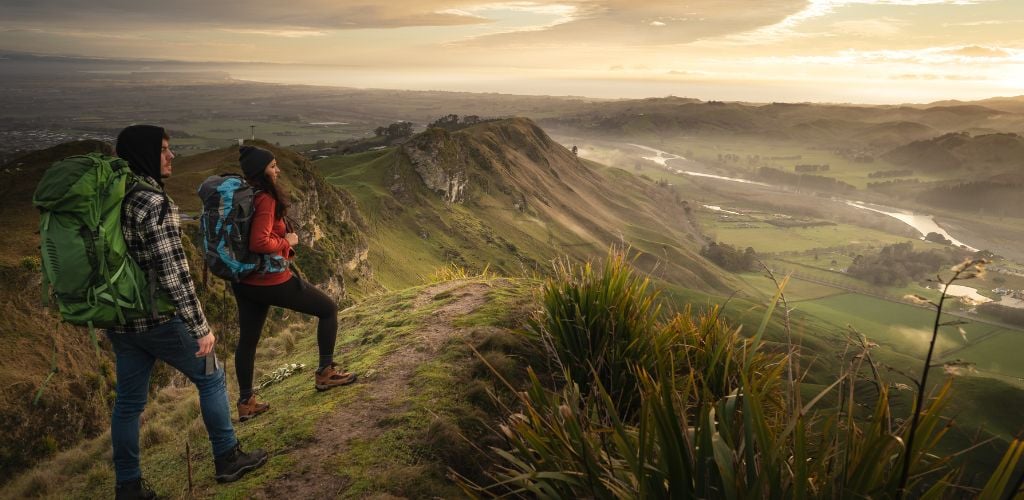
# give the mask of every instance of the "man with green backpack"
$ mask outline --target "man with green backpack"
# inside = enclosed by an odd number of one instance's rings
[[[183,373],[198,387],[201,411],[213,450],[216,481],[229,482],[264,464],[268,456],[262,449],[246,453],[240,449],[230,418],[224,371],[213,354],[215,339],[198,300],[181,240],[178,209],[163,190],[163,180],[171,175],[174,155],[169,146],[169,137],[160,126],[136,125],[125,128],[117,137],[117,159],[96,154],[64,159],[48,169],[34,195],[34,203],[40,210],[44,291],[51,288],[64,321],[105,329],[116,356],[117,395],[111,420],[111,434],[116,481],[116,498],[155,498],[155,494],[142,480],[139,457],[139,418],[147,402],[150,374],[157,358]]]

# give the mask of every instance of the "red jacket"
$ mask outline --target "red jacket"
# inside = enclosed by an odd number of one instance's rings
[[[254,197],[254,213],[250,228],[249,250],[254,252],[267,255],[271,264],[269,268],[250,274],[239,281],[244,284],[258,286],[269,286],[281,284],[289,280],[292,275],[287,265],[294,256],[294,252],[290,245],[285,238],[287,228],[283,218],[275,218],[276,200],[269,194],[261,192]]]

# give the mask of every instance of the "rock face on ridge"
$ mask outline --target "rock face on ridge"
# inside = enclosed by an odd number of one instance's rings
[[[553,186],[550,180],[556,180],[555,185],[566,186],[560,176],[567,174],[584,176],[591,182],[598,180],[590,170],[582,166],[580,160],[562,146],[555,142],[531,120],[523,118],[514,118],[495,122],[485,123],[452,133],[440,128],[433,128],[415,136],[401,146],[401,151],[427,188],[441,195],[444,200],[451,203],[462,203],[479,196],[482,191],[499,191],[516,199],[517,208],[522,209],[528,193],[542,194],[541,199],[550,199]]]
[[[468,176],[466,168],[467,156],[461,142],[442,129],[430,129],[402,145],[402,150],[426,187],[438,193],[449,203],[460,203],[465,201],[465,189],[468,183]]]

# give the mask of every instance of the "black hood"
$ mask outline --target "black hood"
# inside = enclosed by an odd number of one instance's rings
[[[140,175],[148,176],[155,180],[163,187],[163,181],[160,170],[161,153],[162,141],[165,133],[163,128],[151,125],[132,125],[122,130],[118,136],[116,144],[117,155],[128,162],[133,172]]]

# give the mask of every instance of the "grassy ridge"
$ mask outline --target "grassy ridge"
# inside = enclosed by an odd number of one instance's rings
[[[274,485],[299,472],[331,474],[347,498],[381,494],[415,497],[426,495],[453,495],[457,492],[446,477],[449,465],[468,475],[478,474],[486,460],[458,434],[489,443],[490,401],[486,394],[494,385],[489,371],[473,360],[470,345],[487,356],[491,363],[506,367],[505,377],[519,377],[510,356],[534,356],[510,330],[520,323],[523,309],[532,301],[533,282],[478,277],[421,286],[371,298],[341,313],[337,360],[362,376],[359,384],[318,394],[312,387],[312,370],[317,358],[315,321],[291,317],[290,326],[273,328],[265,334],[257,356],[256,383],[284,365],[303,362],[307,367],[262,390],[259,397],[273,405],[269,413],[235,427],[245,447],[265,447],[272,455],[267,465],[236,483],[219,487],[213,480],[212,460],[194,388],[180,381],[159,391],[142,418],[142,466],[145,476],[159,493],[173,497],[187,497],[186,441],[190,448],[196,497],[249,498],[258,493],[274,493]],[[98,498],[108,496],[113,483],[108,433],[58,454],[0,489],[0,497]],[[457,327],[438,340],[440,353],[410,367],[412,379],[395,379],[395,361],[417,345],[420,332],[435,325],[437,312],[460,301],[470,290],[479,290],[481,305],[475,314],[461,316]],[[323,470],[310,467],[309,458],[334,425],[369,428],[342,442],[329,443]],[[233,402],[237,387],[229,381],[229,400]],[[399,392],[381,395],[396,386]],[[229,379],[235,378],[228,360]]]
[[[675,191],[626,172],[579,159],[549,139],[527,120],[511,120],[475,126],[452,134],[434,134],[436,142],[414,146],[422,149],[439,148],[437,155],[459,159],[443,167],[464,172],[469,180],[466,203],[447,204],[424,186],[418,167],[401,147],[382,152],[328,158],[315,162],[328,180],[354,195],[373,230],[377,250],[369,255],[383,282],[391,286],[407,286],[426,270],[450,262],[479,270],[486,265],[507,275],[546,270],[546,263],[564,254],[583,261],[614,242],[628,242],[641,256],[639,264],[668,282],[689,283],[691,287],[722,292],[744,286],[696,255],[700,245],[684,212],[684,205]]]

